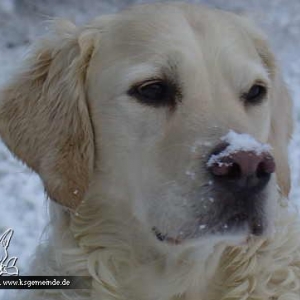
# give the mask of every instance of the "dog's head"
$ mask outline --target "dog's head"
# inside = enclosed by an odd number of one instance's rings
[[[282,194],[287,195],[289,191],[289,174],[287,146],[291,132],[290,100],[264,36],[246,20],[233,14],[178,4],[141,6],[114,16],[99,19],[83,29],[78,29],[67,23],[61,23],[54,37],[40,43],[29,62],[29,67],[2,91],[0,109],[0,134],[12,152],[40,175],[50,198],[72,209],[76,208],[90,190],[109,200],[112,207],[130,207],[130,212],[151,235],[164,242],[177,243],[207,235],[234,234],[264,234],[272,222],[272,209],[276,204],[276,190],[278,185]],[[238,149],[235,144],[245,140],[256,147],[242,146]]]

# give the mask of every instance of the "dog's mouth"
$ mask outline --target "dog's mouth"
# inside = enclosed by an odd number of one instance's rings
[[[156,237],[158,241],[167,243],[171,245],[177,245],[181,244],[186,240],[199,238],[199,237],[211,234],[213,235],[228,234],[233,235],[240,232],[247,232],[248,235],[261,236],[264,232],[266,227],[262,217],[258,215],[254,217],[242,212],[234,214],[228,218],[225,222],[221,222],[216,226],[202,225],[198,226],[199,230],[197,231],[193,230],[194,234],[185,236],[175,237],[170,236],[166,233],[162,233],[157,227],[152,227],[152,231]]]
[[[172,245],[177,245],[181,244],[183,240],[177,237],[175,238],[171,237],[166,234],[161,233],[156,227],[153,227],[152,230],[156,237],[160,242],[165,242]]]
[[[265,229],[265,225],[262,217],[258,215],[256,216],[250,216],[249,214],[243,213],[237,213],[232,216],[221,226],[221,230],[218,230],[222,233],[238,231],[240,229],[248,227],[248,230],[250,234],[257,236],[259,236],[263,234]]]

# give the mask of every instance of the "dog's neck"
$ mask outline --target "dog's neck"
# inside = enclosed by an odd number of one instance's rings
[[[275,262],[277,255],[286,260],[286,271],[294,273],[285,284],[287,292],[290,285],[300,281],[292,267],[293,263],[299,264],[300,259],[299,248],[300,243],[297,238],[299,234],[298,224],[286,226],[286,215],[279,221],[281,229],[272,240],[253,239],[246,245],[242,247],[215,247],[213,252],[204,258],[191,248],[189,253],[188,249],[180,255],[175,251],[167,255],[154,248],[149,240],[141,240],[140,234],[136,225],[129,227],[137,229],[135,236],[118,218],[114,219],[107,209],[98,209],[87,202],[82,205],[76,214],[67,213],[63,208],[52,205],[52,222],[55,226],[48,245],[40,251],[40,255],[48,257],[47,264],[39,268],[35,273],[50,275],[75,275],[90,276],[92,284],[92,291],[76,291],[76,299],[85,300],[92,300],[96,299],[111,300],[121,299],[128,300],[204,300],[229,299],[232,295],[237,299],[241,299],[246,295],[251,293],[255,296],[256,290],[266,295],[270,293],[276,295],[276,286],[272,282],[274,273],[274,281],[287,279],[284,273],[276,274],[277,270],[282,270],[282,263]],[[55,299],[65,299],[63,294],[58,294]],[[198,248],[201,253],[205,249]],[[36,258],[41,261],[41,257]]]
[[[138,223],[125,208],[121,208],[122,215],[112,211],[109,205],[100,207],[98,203],[86,201],[79,207],[77,212],[69,215],[61,215],[64,220],[61,224],[68,231],[71,239],[67,244],[72,244],[77,248],[72,251],[65,251],[65,258],[62,258],[63,264],[67,273],[76,274],[80,271],[82,275],[90,275],[93,279],[93,293],[102,299],[109,300],[115,299],[146,300],[172,300],[181,295],[181,299],[190,300],[209,299],[207,295],[212,278],[216,272],[220,258],[225,250],[225,244],[213,245],[208,240],[203,243],[180,249],[176,246],[161,244],[161,248],[157,248],[157,241],[154,235],[147,235]],[[87,268],[80,270],[80,265],[73,262],[82,261],[83,256],[87,263]],[[61,249],[65,248],[64,244]]]
[[[69,213],[55,204],[51,204],[51,223],[55,224],[49,245],[54,245],[43,250],[48,252],[47,256],[55,258],[47,267],[47,276],[50,270],[54,274],[90,276],[93,286],[92,293],[95,298],[82,295],[80,299],[97,299],[110,300],[114,299],[135,300],[171,300],[176,299],[193,300],[206,299],[204,295],[210,278],[224,248],[220,247],[213,253],[211,245],[207,246],[203,244],[201,249],[196,250],[191,247],[177,252],[175,245],[169,253],[170,246],[162,244],[161,250],[155,247],[153,242],[160,244],[151,233],[147,238],[139,224],[134,224],[135,220],[123,210],[123,218],[118,217],[107,207],[98,208],[91,203],[86,202],[81,205],[76,213]],[[125,218],[132,226],[124,224]],[[210,254],[211,254],[211,263],[207,265]],[[196,251],[203,252],[199,256]],[[136,232],[131,232],[131,227]],[[207,253],[206,257],[202,254]],[[182,295],[180,299],[178,295]]]

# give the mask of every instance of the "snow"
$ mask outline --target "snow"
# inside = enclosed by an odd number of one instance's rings
[[[2,11],[6,13],[12,13],[13,11],[15,6],[14,5],[14,1],[10,0],[2,0],[0,3],[0,11]]]
[[[186,173],[186,175],[192,179],[193,180],[197,179],[196,178],[196,173],[190,170],[187,170]]]
[[[270,145],[261,143],[254,139],[255,138],[247,134],[244,133],[242,134],[234,132],[236,131],[230,130],[225,136],[221,138],[221,140],[228,143],[229,144],[228,151],[232,152],[243,151],[252,151],[259,155],[260,154],[264,152],[268,152],[272,149]]]
[[[200,226],[199,224],[199,229],[202,230],[203,230],[208,226],[205,224],[201,224]]]
[[[0,86],[5,83],[24,58],[32,41],[45,32],[47,28],[43,21],[55,17],[65,17],[79,24],[98,15],[106,13],[112,13],[130,3],[144,2],[139,0],[43,0],[0,0]],[[300,45],[300,0],[260,0],[194,0],[189,2],[205,3],[217,7],[222,8],[249,15],[257,21],[264,28],[281,65],[285,79],[288,84],[295,102],[294,116],[296,121],[295,133],[290,148],[290,158],[292,170],[293,188],[291,194],[291,202],[300,203],[300,117],[300,57],[299,53]],[[4,145],[0,143],[0,234],[8,228],[13,228],[15,232],[9,247],[9,255],[18,257],[17,265],[22,276],[25,271],[35,247],[40,240],[43,229],[47,222],[47,202],[39,177],[15,160]]]
[[[260,143],[248,134],[241,134],[237,133],[232,130],[230,130],[226,135],[221,138],[221,141],[228,143],[226,149],[215,155],[211,155],[211,156],[207,163],[207,167],[211,167],[215,164],[218,164],[220,167],[223,163],[221,161],[222,158],[227,157],[239,151],[250,151],[258,155],[265,153],[269,153],[271,150],[271,146],[267,144]]]

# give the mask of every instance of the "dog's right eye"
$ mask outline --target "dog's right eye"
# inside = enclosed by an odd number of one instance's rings
[[[158,80],[150,80],[141,84],[137,84],[130,89],[128,93],[130,96],[134,97],[140,102],[144,104],[156,107],[167,106],[174,106],[176,101],[176,89],[173,84],[166,81]]]
[[[247,91],[248,92],[242,95],[242,96],[245,102],[250,105],[253,105],[261,103],[264,98],[266,97],[267,93],[267,89],[264,85],[260,84],[255,84]]]

